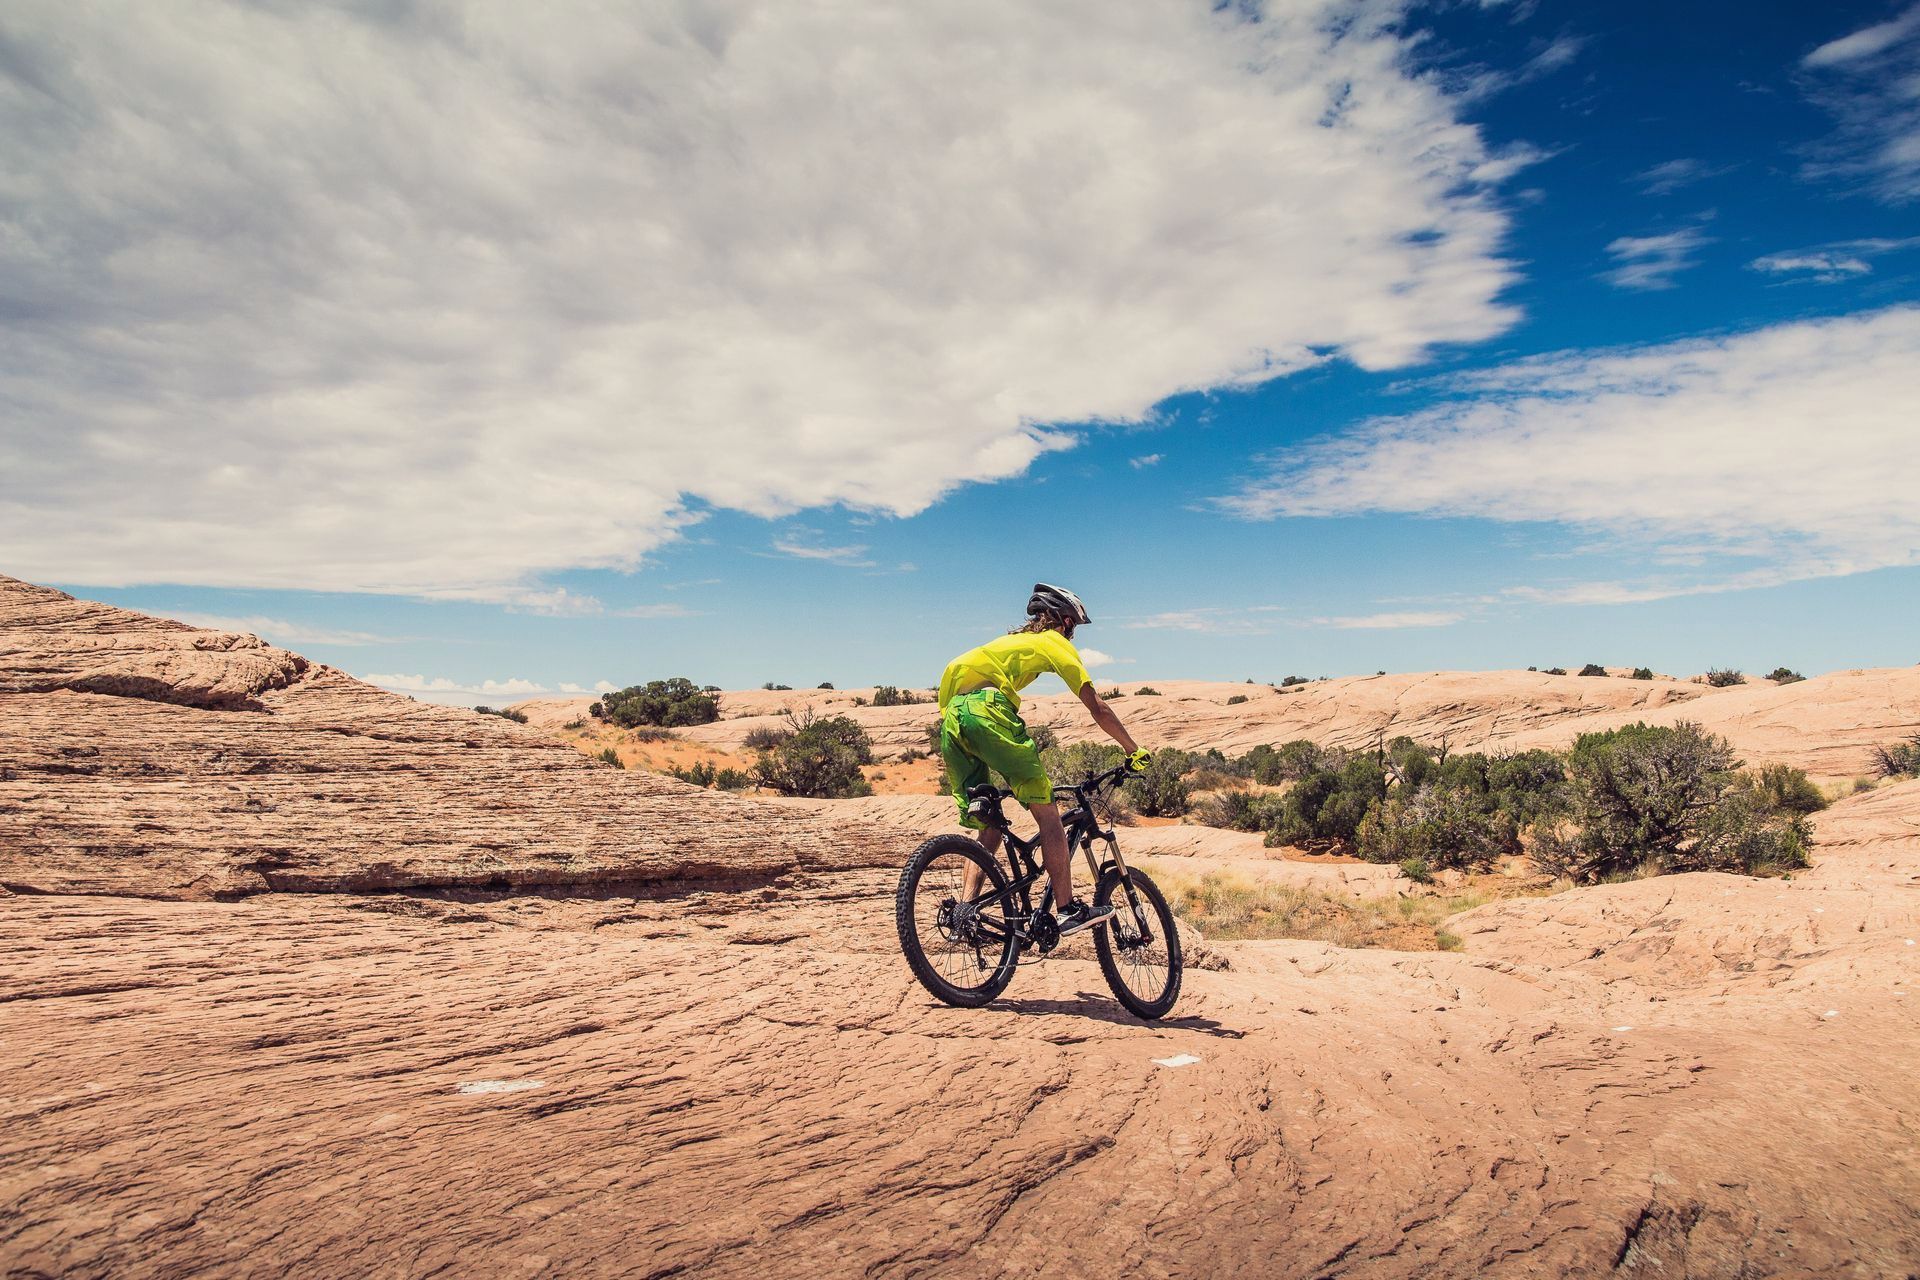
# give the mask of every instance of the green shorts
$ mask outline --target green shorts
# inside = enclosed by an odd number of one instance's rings
[[[1000,774],[1022,804],[1032,805],[1052,802],[1052,788],[1028,730],[1013,704],[999,690],[990,688],[958,695],[950,700],[942,715],[941,750],[952,792],[960,808],[962,826],[978,829],[982,824],[967,814],[967,790],[991,782],[990,769]]]

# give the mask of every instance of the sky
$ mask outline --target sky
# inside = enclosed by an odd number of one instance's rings
[[[1017,623],[1034,581],[1068,584],[1096,618],[1078,639],[1102,683],[1564,665],[1823,670],[1920,661],[1920,5],[1357,0],[1286,3],[626,4],[177,3],[126,8],[21,0],[0,11],[0,572],[203,625],[245,630],[422,699],[499,703],[680,675],[718,686],[932,684],[949,656]]]

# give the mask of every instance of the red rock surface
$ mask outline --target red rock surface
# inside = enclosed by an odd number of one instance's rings
[[[203,897],[281,890],[365,890],[428,885],[626,884],[697,878],[762,878],[800,867],[871,864],[895,855],[873,850],[869,832],[825,813],[692,788],[657,775],[616,771],[506,719],[412,702],[248,637],[198,630],[0,577],[0,884],[16,891]]]
[[[1920,782],[1882,787],[1819,816],[1818,866],[1789,882],[1693,874],[1502,903],[1454,918],[1468,950],[1414,955],[1295,942],[1224,944],[1230,970],[1191,970],[1176,1019],[1145,1026],[1119,1012],[1091,964],[1069,957],[1022,969],[1005,998],[978,1012],[935,1006],[909,978],[892,937],[887,870],[843,866],[899,859],[890,837],[850,851],[832,838],[873,831],[880,812],[740,801],[599,768],[528,730],[392,698],[315,667],[277,689],[221,675],[261,709],[222,711],[52,686],[0,694],[0,878],[25,890],[0,905],[0,1271],[10,1276],[842,1275],[1899,1277],[1920,1272],[1920,1134],[1912,1104],[1920,1077]],[[549,883],[539,892],[444,888],[378,895],[251,892],[363,882],[476,884],[476,834],[504,827],[508,884]],[[100,892],[201,894],[222,884],[237,901],[165,901]],[[726,892],[685,878],[730,872]],[[53,597],[5,583],[7,600]]]
[[[1692,719],[1725,736],[1751,761],[1781,761],[1830,779],[1868,773],[1874,748],[1920,731],[1920,667],[1843,671],[1779,687],[1765,680],[1719,689],[1691,681],[1559,676],[1523,671],[1407,673],[1337,678],[1280,690],[1264,685],[1155,680],[1161,696],[1138,696],[1139,682],[1096,682],[1102,690],[1118,687],[1128,694],[1113,706],[1141,742],[1151,745],[1240,753],[1258,744],[1306,738],[1328,745],[1362,749],[1398,734],[1464,751],[1568,746],[1578,734],[1638,721],[1663,724]],[[687,737],[735,751],[754,728],[780,725],[782,708],[853,716],[869,730],[882,753],[927,749],[927,726],[937,717],[929,705],[872,709],[852,704],[861,691],[755,691],[725,692],[720,722],[682,731]],[[1045,693],[1027,698],[1022,708],[1029,724],[1048,726],[1068,743],[1102,737],[1076,697]],[[590,697],[521,702],[535,726],[554,727],[585,714]]]

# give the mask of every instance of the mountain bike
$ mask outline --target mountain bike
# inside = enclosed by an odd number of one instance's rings
[[[968,813],[1001,834],[1008,867],[1002,868],[979,841],[959,833],[936,836],[919,845],[902,870],[896,894],[896,922],[903,951],[915,976],[937,1000],[959,1007],[983,1007],[1004,991],[1027,949],[1044,959],[1061,942],[1038,854],[1040,838],[1021,839],[1011,831],[1001,805],[1013,792],[989,784],[968,791]],[[1124,1007],[1143,1019],[1161,1019],[1173,1009],[1182,981],[1182,950],[1172,911],[1148,875],[1125,864],[1112,827],[1102,827],[1093,804],[1103,789],[1118,785],[1128,773],[1125,765],[1052,790],[1057,801],[1070,802],[1061,815],[1070,854],[1083,854],[1094,877],[1094,907],[1114,910],[1090,927],[1097,959],[1111,989]],[[1094,843],[1105,844],[1105,860],[1096,859]],[[1041,885],[1037,909],[1033,889]]]

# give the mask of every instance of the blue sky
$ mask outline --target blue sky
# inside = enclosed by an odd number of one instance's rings
[[[1920,7],[1916,5],[1326,4],[1283,15],[978,5],[942,24],[888,14],[826,30],[779,9],[593,31],[606,15],[519,32],[507,10],[442,28],[368,14],[269,16],[196,0],[166,32],[106,31],[53,5],[10,16],[0,120],[20,183],[0,214],[0,260],[18,282],[0,385],[0,569],[127,606],[248,629],[358,674],[448,701],[489,701],[681,673],[717,685],[931,683],[949,654],[1013,623],[1035,578],[1068,583],[1090,602],[1102,679],[1225,678],[1607,662],[1690,674],[1711,665],[1816,670],[1920,661]],[[150,172],[124,173],[125,120],[149,121]]]

